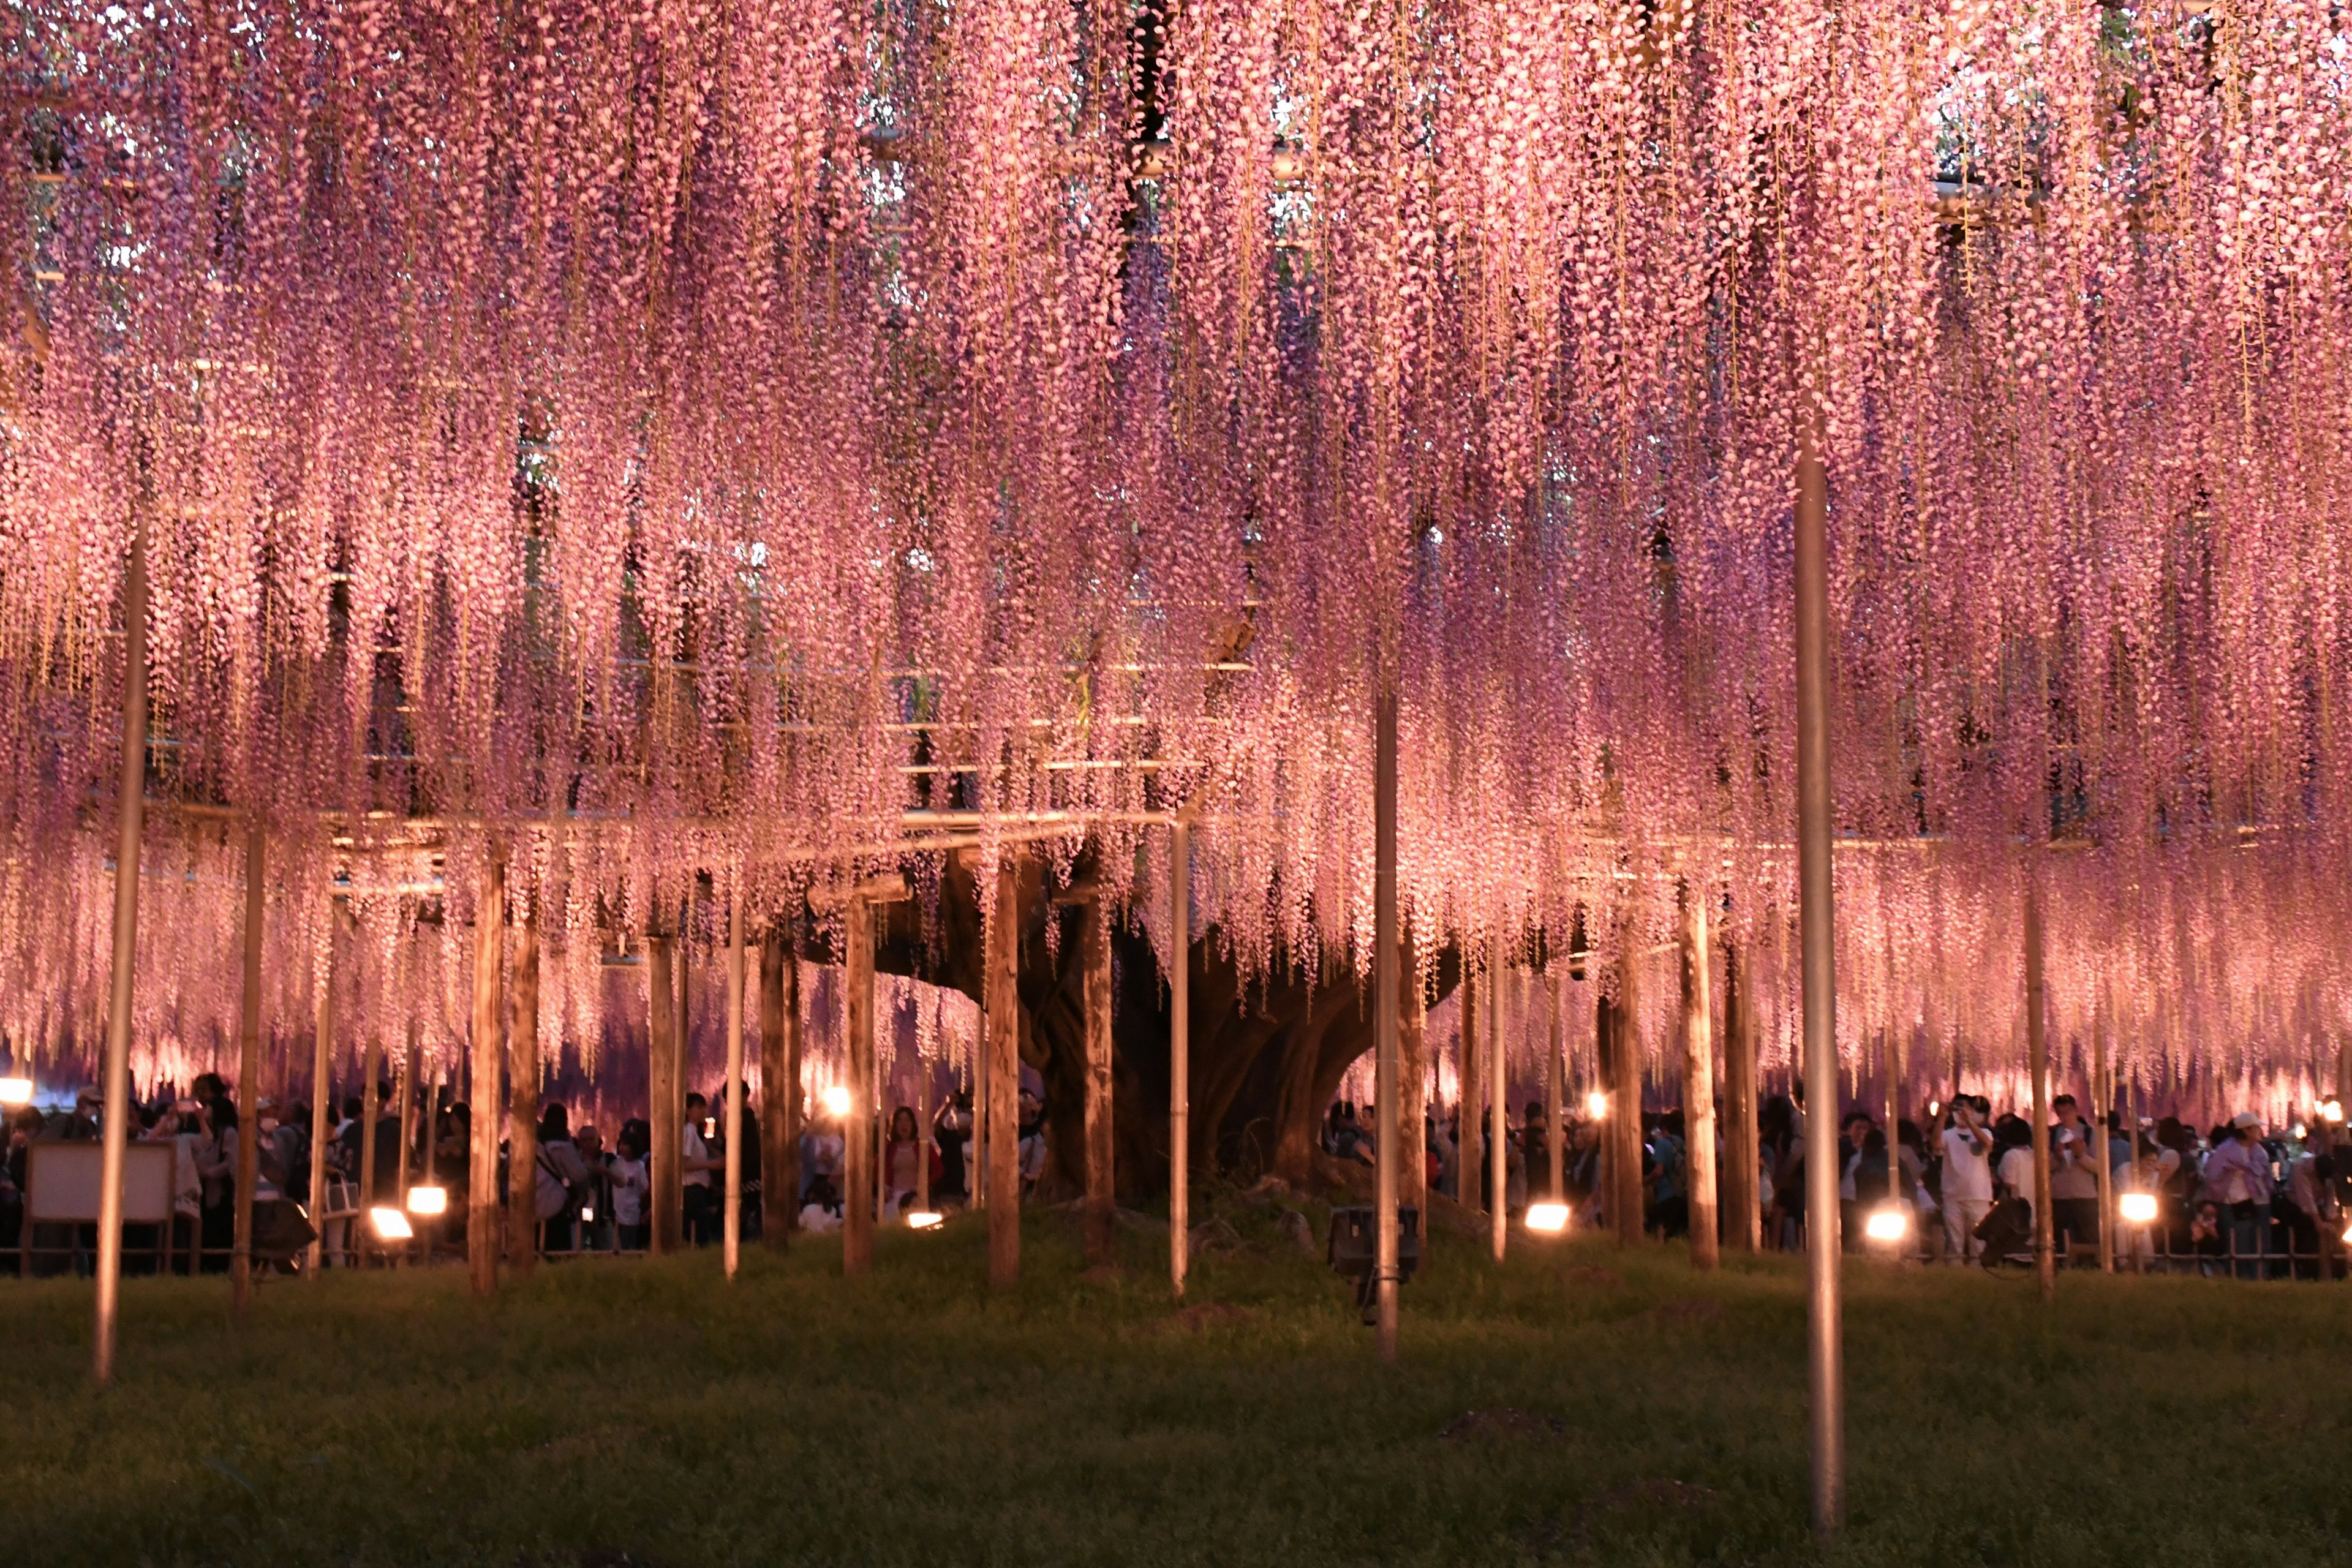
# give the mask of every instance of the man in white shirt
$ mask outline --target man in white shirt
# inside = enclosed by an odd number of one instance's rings
[[[1992,1206],[1992,1180],[1989,1156],[1993,1143],[1980,1119],[1989,1107],[1962,1094],[1955,1098],[1951,1109],[1951,1123],[1942,1134],[1944,1165],[1941,1194],[1948,1256],[1960,1260],[1975,1259],[1982,1249],[1973,1232]]]

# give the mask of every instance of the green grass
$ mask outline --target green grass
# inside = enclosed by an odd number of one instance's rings
[[[0,1445],[0,1557],[39,1563],[2204,1563],[2261,1556],[2324,1563],[2351,1557],[2342,1470],[2352,1381],[2352,1288],[2068,1277],[2047,1310],[2019,1279],[1857,1267],[1849,1270],[1850,1530],[1824,1554],[1807,1533],[1802,1282],[1792,1259],[1765,1258],[1695,1278],[1678,1248],[1527,1245],[1500,1270],[1453,1237],[1409,1292],[1402,1363],[1383,1370],[1339,1282],[1230,1197],[1246,1247],[1200,1264],[1192,1298],[1248,1310],[1194,1331],[1167,1332],[1162,1241],[1135,1231],[1125,1279],[1083,1281],[1067,1216],[1031,1215],[1022,1291],[992,1299],[977,1216],[929,1237],[886,1233],[869,1279],[841,1280],[835,1245],[806,1239],[785,1258],[753,1250],[730,1288],[715,1257],[551,1267],[488,1307],[476,1305],[455,1268],[268,1283],[242,1331],[231,1328],[221,1280],[128,1282],[119,1384],[101,1394],[87,1383],[88,1286],[0,1283],[8,1439]],[[1440,1436],[1469,1410],[1533,1416],[1465,1436]]]

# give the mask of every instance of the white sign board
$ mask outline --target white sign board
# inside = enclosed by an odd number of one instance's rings
[[[99,1216],[103,1147],[100,1141],[36,1141],[27,1145],[26,1220],[34,1223],[95,1222]],[[131,1142],[124,1147],[123,1220],[127,1224],[167,1224],[173,1216],[174,1145],[167,1142]]]

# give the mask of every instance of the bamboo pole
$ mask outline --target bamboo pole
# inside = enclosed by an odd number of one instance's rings
[[[498,1184],[502,1071],[505,1053],[500,1026],[504,900],[503,868],[497,847],[488,849],[476,909],[472,1015],[467,1247],[470,1288],[477,1297],[488,1297],[496,1292],[503,1226]]]
[[[1889,1205],[1898,1204],[1901,1196],[1899,1152],[1899,1110],[1898,1086],[1902,1071],[1901,1041],[1891,1023],[1883,1031],[1883,1065],[1885,1077],[1885,1168]]]
[[[1489,1059],[1488,1084],[1490,1101],[1487,1148],[1490,1249],[1493,1259],[1499,1264],[1506,1255],[1508,1217],[1507,1185],[1509,1085],[1504,998],[1507,971],[1503,940],[1498,930],[1492,941],[1491,972],[1494,977],[1487,1019]]]
[[[1019,1284],[1021,1254],[1018,1102],[1019,1032],[1018,973],[1020,938],[1019,868],[1015,860],[1004,857],[998,861],[996,891],[986,936],[988,953],[984,986],[988,1032],[988,1142],[989,1276],[992,1289],[1011,1289]]]
[[[1830,714],[1830,642],[1826,527],[1828,494],[1820,413],[1806,392],[1798,419],[1796,492],[1794,513],[1797,774],[1803,1077],[1809,1110],[1809,1147],[1824,1152],[1834,1144],[1839,1083],[1834,1013],[1834,931]],[[1838,1161],[1813,1156],[1806,1163],[1810,1458],[1812,1525],[1818,1537],[1841,1531],[1844,1516],[1844,1394]]]
[[[2051,1165],[2048,1131],[2051,1099],[2046,1029],[2042,935],[2038,867],[2028,865],[2024,905],[2024,952],[2029,1067],[2032,1082],[2034,1251],[2040,1294],[2046,1302],[2054,1296],[2054,1230],[2051,1199]]]
[[[1189,1268],[1189,1162],[1190,1150],[1189,1070],[1190,1020],[1189,995],[1191,933],[1190,887],[1191,840],[1189,822],[1180,817],[1171,826],[1171,1266],[1172,1294],[1181,1299]]]
[[[326,1184],[326,1151],[330,1134],[331,1089],[330,1079],[333,1014],[335,901],[331,900],[321,969],[315,988],[310,1156],[307,1210],[314,1233],[306,1251],[305,1265],[310,1279],[322,1279],[324,1267],[323,1238]]]
[[[1422,984],[1415,939],[1408,931],[1400,938],[1400,993],[1398,1029],[1400,1204],[1412,1205],[1424,1241],[1428,1224],[1427,1118],[1430,1095],[1430,1056],[1427,1041],[1425,994]],[[1431,1262],[1431,1250],[1424,1244],[1419,1265],[1425,1269]]]
[[[929,1164],[933,1144],[932,1063],[924,1058],[919,1044],[915,1056],[916,1097],[916,1211],[923,1213],[933,1212]]]
[[[1398,1210],[1402,1149],[1399,1113],[1399,1013],[1402,1001],[1400,972],[1397,844],[1398,698],[1393,679],[1382,678],[1375,696],[1375,1258],[1374,1299],[1377,1353],[1383,1363],[1396,1361],[1400,1327],[1401,1224]]]
[[[1553,1203],[1565,1202],[1564,1093],[1564,1063],[1565,1037],[1562,989],[1566,983],[1565,970],[1547,975],[1548,1037],[1546,1073],[1547,1161],[1547,1192]]]
[[[232,1310],[240,1321],[250,1304],[253,1204],[257,1174],[257,1100],[266,864],[265,837],[257,819],[248,818],[245,832],[245,910],[243,927],[243,984],[239,1046],[237,1138],[233,1203]]]
[[[1685,883],[1681,890],[1678,937],[1680,965],[1681,1020],[1690,1258],[1694,1268],[1716,1268],[1719,1260],[1714,1099],[1711,975],[1707,910],[1704,888]]]
[[[678,1249],[683,1220],[682,1143],[683,1120],[677,1014],[672,992],[679,978],[673,972],[673,939],[667,933],[649,930],[646,938],[648,981],[648,1059],[649,1189],[647,1199],[650,1251],[656,1256],[668,1256]]]
[[[799,1150],[801,1113],[800,1030],[797,956],[791,951],[785,931],[780,926],[771,928],[761,945],[761,1096],[763,1242],[772,1249],[784,1250],[798,1222]]]
[[[1081,910],[1085,1054],[1083,1122],[1085,1195],[1083,1233],[1086,1257],[1089,1268],[1112,1268],[1117,1262],[1110,939],[1108,912],[1100,895],[1088,898]]]
[[[1482,1010],[1491,1007],[1492,996],[1481,997],[1482,987],[1475,972],[1475,947],[1466,941],[1464,946],[1457,1089],[1455,1199],[1465,1210],[1475,1213],[1482,1200],[1480,1184],[1483,1158],[1484,1059],[1479,1025]]]
[[[371,1030],[362,1048],[361,1110],[361,1147],[359,1180],[362,1213],[364,1217],[375,1203],[375,1163],[377,1150],[377,1122],[380,1113],[379,1079],[383,1068],[381,1036]]]
[[[123,589],[124,663],[121,694],[121,735],[118,780],[118,820],[108,1029],[103,1067],[104,1099],[92,1352],[93,1381],[102,1388],[111,1383],[116,1360],[123,1202],[122,1189],[130,1115],[129,1046],[134,997],[140,853],[142,836],[148,719],[147,526],[143,511],[134,522]]]
[[[508,1045],[508,1106],[509,1177],[507,1258],[520,1278],[528,1278],[535,1267],[538,1236],[537,1197],[539,1094],[542,1075],[539,1034],[540,968],[538,906],[535,895],[530,909],[518,923],[511,1021]],[[568,1216],[576,1226],[577,1215]]]
[[[415,1146],[415,1088],[421,1056],[419,1028],[414,1016],[407,1020],[405,1053],[399,1084],[398,1105],[400,1155],[396,1168],[396,1202],[402,1212],[406,1213],[411,1183],[411,1157]],[[395,1256],[395,1261],[409,1249],[404,1246]]]
[[[2116,1215],[2111,1168],[2105,1126],[2112,1117],[2113,1098],[2109,1074],[2106,1027],[2114,1014],[2106,986],[2102,986],[2093,1029],[2095,1111],[2088,1136],[2095,1163],[2099,1215],[2098,1250],[2100,1271],[2112,1274],[2115,1270]]]
[[[740,1265],[742,1200],[742,1124],[745,1064],[744,1019],[746,969],[740,870],[730,890],[727,992],[727,1053],[723,1169],[722,1260],[725,1278],[733,1279]]]
[[[1726,1102],[1724,1203],[1727,1211],[1727,1237],[1733,1249],[1754,1254],[1761,1247],[1760,1157],[1756,1087],[1756,1056],[1750,989],[1739,983],[1737,952],[1727,943],[1724,948],[1725,1099]]]
[[[1629,1247],[1641,1242],[1645,1233],[1646,1199],[1642,1173],[1643,1085],[1646,1057],[1638,1024],[1638,952],[1628,940],[1620,964],[1619,995],[1611,1014],[1612,1081],[1609,1086],[1611,1117],[1607,1127],[1614,1151],[1611,1211],[1618,1245]]]
[[[876,1068],[873,905],[863,896],[853,895],[846,903],[846,984],[847,1041],[845,1079],[850,1100],[844,1130],[844,1180],[843,1267],[845,1276],[855,1277],[866,1273],[871,1265],[877,1173],[871,1164],[875,1155]]]

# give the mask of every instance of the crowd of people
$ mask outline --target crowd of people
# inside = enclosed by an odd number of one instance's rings
[[[2126,1266],[2248,1279],[2341,1277],[2347,1247],[2333,1245],[2352,1209],[2352,1141],[2333,1101],[2303,1123],[2274,1129],[2249,1111],[2200,1132],[2175,1115],[2142,1120],[2134,1130],[2119,1117],[2086,1118],[2074,1095],[2060,1093],[2052,1101],[2049,1189],[2054,1247],[2074,1263],[2095,1263],[2103,1230],[2099,1161],[2106,1161],[2112,1194],[2137,1194],[2143,1201],[2118,1205],[2116,1254]],[[1891,1163],[1885,1127],[1865,1109],[1850,1109],[1840,1121],[1837,1143],[1842,1237],[1849,1250],[1866,1247],[1866,1219],[1891,1210],[1906,1249],[1923,1258],[1995,1265],[2030,1259],[2034,1244],[2035,1162],[2031,1118],[2013,1110],[1996,1116],[1987,1097],[1964,1093],[1929,1104],[1927,1130],[1907,1116],[1897,1121]],[[1593,1228],[1606,1225],[1600,1121],[1562,1114],[1560,1191],[1552,1194],[1549,1120],[1541,1102],[1528,1102],[1503,1141],[1504,1205],[1514,1217],[1525,1212],[1531,1191],[1564,1204]],[[1764,1246],[1790,1251],[1803,1247],[1807,1122],[1801,1094],[1769,1098],[1759,1110],[1756,1192]],[[1663,1237],[1687,1234],[1690,1212],[1685,1117],[1678,1110],[1643,1115],[1642,1148],[1644,1230]],[[1495,1151],[1482,1147],[1475,1175],[1465,1172],[1457,1106],[1424,1119],[1423,1150],[1430,1189],[1485,1210],[1491,1204]],[[1377,1144],[1369,1110],[1341,1100],[1325,1116],[1320,1145],[1332,1158],[1371,1164]],[[1721,1118],[1717,1120],[1717,1172],[1723,1171]]]
[[[314,1224],[328,1267],[353,1264],[386,1249],[369,1231],[363,1211],[415,1186],[441,1189],[440,1214],[411,1214],[412,1250],[463,1250],[468,1224],[472,1107],[444,1090],[433,1106],[416,1110],[406,1133],[391,1084],[377,1085],[372,1139],[367,1101],[356,1094],[341,1100],[323,1154],[327,1202]],[[126,1226],[126,1269],[226,1270],[233,1250],[240,1110],[220,1075],[205,1073],[181,1092],[173,1085],[133,1107],[132,1139],[172,1147],[173,1218],[168,1227]],[[608,1146],[599,1126],[551,1101],[536,1125],[531,1195],[544,1255],[645,1250],[651,1241],[651,1126],[643,1117],[623,1120]],[[966,1091],[942,1097],[926,1129],[908,1104],[867,1129],[880,1177],[877,1200],[893,1217],[912,1211],[919,1198],[943,1212],[966,1205],[980,1187],[971,1095]],[[27,1272],[86,1271],[94,1248],[94,1227],[85,1224],[28,1225],[25,1200],[30,1147],[38,1141],[97,1140],[102,1108],[96,1089],[85,1089],[68,1109],[20,1108],[7,1121],[7,1152],[0,1166],[0,1254],[18,1254]],[[257,1106],[256,1256],[276,1263],[308,1246],[315,1220],[307,1211],[314,1155],[309,1104],[263,1098]],[[689,1246],[715,1245],[723,1230],[724,1099],[688,1093],[680,1133],[681,1237]],[[803,1228],[823,1232],[839,1226],[846,1196],[846,1129],[820,1095],[798,1138],[798,1182],[792,1205]],[[742,1235],[757,1238],[764,1218],[762,1147],[757,1111],[746,1095],[741,1127]],[[1047,1151],[1045,1105],[1027,1089],[1020,1096],[1019,1174],[1024,1197],[1045,1172]],[[499,1190],[511,1194],[511,1142],[501,1141]]]

